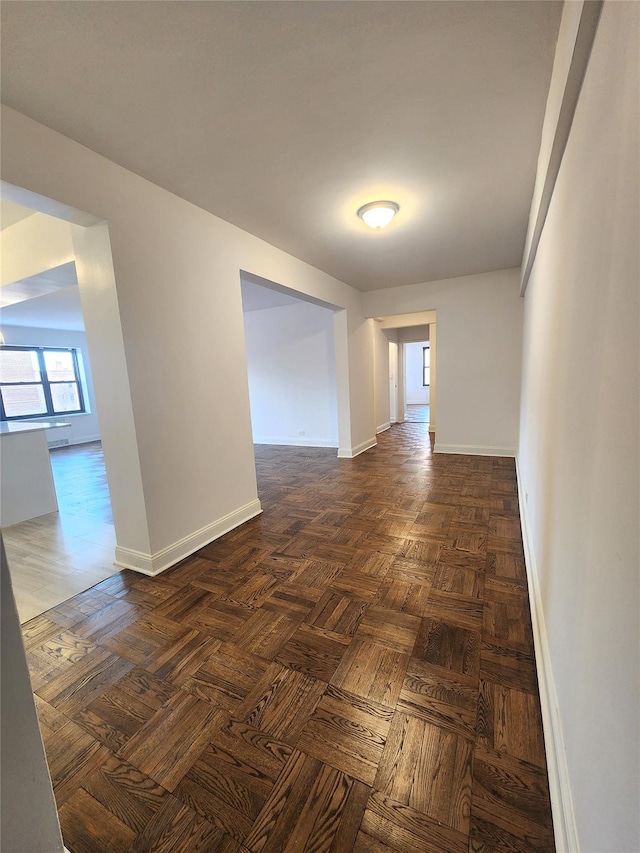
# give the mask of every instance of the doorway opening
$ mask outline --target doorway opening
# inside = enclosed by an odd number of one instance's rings
[[[429,340],[414,342],[408,342],[404,344],[404,351],[405,367],[404,371],[405,393],[405,406],[404,419],[409,422],[430,424],[430,345]]]
[[[432,310],[410,314],[376,318],[374,326],[376,364],[376,414],[379,423],[388,420],[387,427],[396,423],[417,423],[425,425],[433,445],[436,427],[436,311]]]
[[[333,306],[306,299],[298,293],[242,272],[241,282],[250,409],[254,445],[273,445],[338,448],[338,406]]]
[[[78,281],[71,222],[35,208],[6,198],[4,185],[0,207],[4,264],[0,294],[2,309],[2,331],[0,355],[0,394],[2,457],[2,496],[0,520],[20,622],[25,622],[120,571],[114,565],[116,538],[97,413],[91,360]],[[56,204],[46,200],[48,208]]]

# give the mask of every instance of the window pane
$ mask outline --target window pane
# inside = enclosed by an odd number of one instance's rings
[[[429,366],[424,368],[424,373],[423,384],[426,386],[430,385],[430,370]]]
[[[0,382],[4,383],[23,382],[40,382],[40,373],[37,353],[34,351],[23,351],[4,349],[0,351]]]
[[[4,386],[1,390],[5,411],[7,417],[15,417],[31,415],[40,415],[48,413],[42,385],[15,385],[13,386]]]
[[[47,376],[50,382],[68,381],[67,380],[75,381],[76,378],[74,368],[72,353],[64,351],[44,351],[44,357]]]
[[[59,413],[63,412],[78,411],[80,408],[80,402],[77,383],[74,382],[70,383],[57,383],[50,386],[54,412]]]

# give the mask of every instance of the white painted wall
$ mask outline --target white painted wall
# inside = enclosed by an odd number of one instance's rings
[[[432,435],[436,432],[438,389],[438,372],[437,355],[438,351],[437,342],[437,325],[434,321],[429,327],[430,351],[430,363],[429,416],[429,431]]]
[[[374,362],[373,333],[373,320],[364,318],[355,311],[347,311],[347,339],[350,345],[348,361],[349,371],[349,392],[351,419],[350,445],[354,453],[361,452],[376,443],[374,376],[372,369]]]
[[[334,447],[338,447],[338,428],[335,365],[334,320],[332,311],[301,301],[296,304],[251,311],[244,314],[244,323],[253,439],[255,443]]]
[[[640,778],[639,495],[639,253],[640,216],[638,80],[640,32],[640,6],[635,3],[605,3],[570,135],[526,295],[519,472],[531,568],[537,581],[545,668],[552,712],[557,693],[559,718],[552,717],[561,770],[565,759],[576,824],[565,801],[564,849],[586,853],[629,853],[640,850]]]
[[[67,429],[52,431],[47,434],[48,440],[55,440],[65,436],[72,445],[100,439],[100,429],[96,408],[95,395],[86,338],[84,332],[52,329],[33,328],[20,326],[8,326],[3,324],[2,328],[6,344],[19,346],[56,347],[73,347],[78,350],[83,388],[85,395],[85,402],[90,410],[88,414],[76,415],[60,415],[59,419],[67,421],[72,425]]]
[[[372,320],[363,318],[361,294],[345,284],[167,192],[5,106],[2,112],[3,180],[106,221],[74,234],[74,250],[93,371],[120,556],[154,569],[177,559],[258,510],[247,379],[240,282],[240,269],[339,307],[335,321],[340,453],[348,456],[375,441]],[[120,419],[109,417],[119,404],[117,383],[110,380],[108,361],[120,332],[121,327],[124,374],[117,366],[131,410]],[[108,308],[110,322],[99,325],[100,306]],[[101,230],[102,247],[86,245]],[[120,518],[116,507],[121,501],[125,511]]]
[[[405,371],[406,405],[419,404],[429,404],[429,387],[423,386],[423,347],[427,345],[427,341],[406,343],[404,347],[405,357]]]
[[[436,309],[438,322],[437,363],[438,403],[436,451],[503,454],[514,455],[518,437],[523,308],[523,301],[519,296],[519,269],[492,272],[435,282],[386,289],[362,294],[366,316],[388,316]]]
[[[88,226],[73,224],[72,229],[76,270],[84,325],[89,347],[101,430],[102,445],[117,540],[116,559],[121,565],[152,573],[165,563],[163,555],[156,559],[152,552],[139,449],[140,438],[137,434],[118,298],[116,287],[108,225],[103,222]]]
[[[2,695],[2,714],[0,720],[0,732],[2,743],[2,770],[0,788],[0,849],[9,853],[21,851],[32,853],[62,853],[63,847],[52,786],[39,727],[21,629],[12,589],[3,541],[0,533],[1,590],[0,599],[1,616],[0,623],[2,660],[0,670],[0,687]]]
[[[379,322],[374,321],[372,331],[374,339],[374,376],[375,398],[375,415],[376,433],[386,430],[391,425],[391,406],[390,379],[392,367],[390,363],[389,334],[382,329]]]
[[[389,386],[390,414],[390,422],[395,424],[398,420],[398,343],[390,339],[388,347],[389,371]]]

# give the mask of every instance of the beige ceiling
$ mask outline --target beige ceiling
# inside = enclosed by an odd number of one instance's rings
[[[520,265],[561,4],[536,0],[451,2],[79,2],[3,2],[2,6],[2,101],[194,203],[363,290],[444,278]],[[354,214],[361,204],[382,197],[398,201],[402,210],[386,232],[371,232]]]

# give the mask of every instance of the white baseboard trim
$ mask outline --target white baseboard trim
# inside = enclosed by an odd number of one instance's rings
[[[196,551],[262,512],[260,501],[256,500],[219,519],[153,554],[149,554],[122,547],[115,547],[115,565],[136,571],[146,575],[153,576],[157,575],[189,556]]]
[[[254,439],[254,444],[263,445],[296,446],[337,448],[336,440],[324,439],[317,439],[305,437],[289,438],[266,438]]]
[[[75,439],[69,443],[76,445],[95,442],[97,441],[101,441],[101,436],[102,435],[98,434],[93,436],[85,436]]]
[[[338,458],[353,458],[378,444],[375,436],[359,444],[352,448],[338,448]]]
[[[57,439],[55,438],[51,441],[47,443],[50,450],[73,446],[83,445],[82,444],[95,442],[101,440],[101,435],[96,435],[94,436],[84,436],[79,438],[75,438],[67,436],[63,437],[68,439],[67,443],[58,445],[54,443]]]
[[[535,655],[543,723],[545,747],[556,848],[557,853],[579,853],[580,849],[573,805],[563,734],[547,636],[540,589],[538,570],[531,538],[518,459],[516,454],[516,469],[518,485],[518,497],[534,639]]]
[[[509,457],[516,457],[516,449],[511,447],[470,445],[444,444],[436,442],[434,450],[437,453],[490,456]]]
[[[381,433],[389,429],[390,429],[391,423],[387,422],[377,427],[376,428],[376,435]]]

